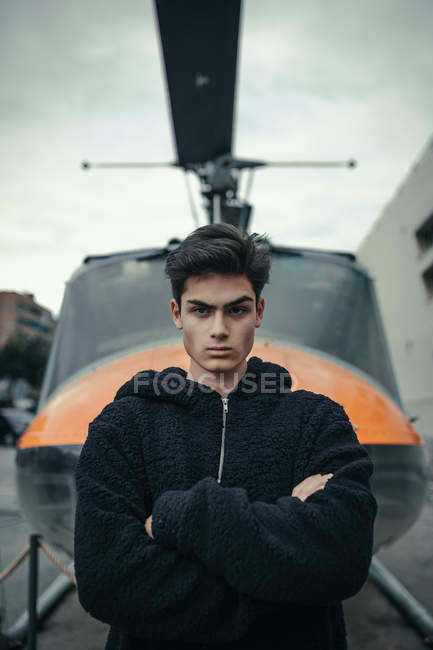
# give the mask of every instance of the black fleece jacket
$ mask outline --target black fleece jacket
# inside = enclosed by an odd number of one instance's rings
[[[342,601],[356,594],[367,579],[373,545],[373,526],[378,506],[368,483],[374,467],[365,449],[360,445],[343,406],[324,395],[304,390],[291,391],[291,374],[283,367],[251,356],[245,375],[224,401],[216,391],[186,378],[185,370],[172,366],[160,372],[149,370],[138,373],[119,389],[115,397],[92,422],[76,468],[75,566],[80,604],[90,615],[111,625],[105,650],[192,648],[221,644],[226,648],[251,648],[341,650],[347,647]],[[294,487],[309,475],[332,473],[325,487],[303,501],[290,495]],[[147,535],[144,524],[151,513],[153,539]]]

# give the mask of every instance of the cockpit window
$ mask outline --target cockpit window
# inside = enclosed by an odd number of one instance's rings
[[[261,326],[256,335],[267,336],[316,349],[343,360],[365,372],[384,386],[398,402],[400,401],[390,360],[387,344],[371,279],[355,266],[342,263],[330,256],[325,258],[302,256],[279,255],[273,257],[271,283],[266,285],[262,294],[266,301],[265,313]]]
[[[264,317],[261,326],[256,332],[256,338],[291,343],[319,350],[354,365],[374,378],[399,400],[386,342],[371,280],[358,268],[333,256],[301,255],[273,253],[270,283],[265,286],[262,294],[266,302]],[[171,289],[169,281],[164,274],[165,257],[148,259],[112,258],[79,274],[68,283],[66,291],[41,397],[45,399],[60,383],[90,364],[115,354],[129,353],[135,347],[157,345],[170,339],[181,340],[173,322],[170,309]]]

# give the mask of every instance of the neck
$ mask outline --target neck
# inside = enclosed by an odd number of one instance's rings
[[[226,397],[240,381],[245,373],[247,368],[247,361],[245,359],[236,367],[228,371],[214,371],[206,370],[196,364],[192,358],[187,375],[187,379],[198,382],[207,386],[219,393],[222,397]]]

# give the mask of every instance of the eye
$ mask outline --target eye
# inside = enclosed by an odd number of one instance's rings
[[[198,312],[200,310],[205,310],[208,308],[202,307],[198,307],[196,308],[195,308],[191,311],[196,312]]]
[[[240,313],[234,315],[241,315],[239,314],[248,311],[244,308],[240,307],[233,307],[230,309],[235,309],[240,310]]]

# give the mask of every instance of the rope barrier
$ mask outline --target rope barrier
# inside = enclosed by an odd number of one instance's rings
[[[42,539],[38,539],[38,544],[45,554],[52,562],[60,570],[71,580],[76,587],[77,585],[76,579],[74,573],[69,570],[56,554],[54,550]],[[29,553],[30,551],[30,545],[27,545],[23,551],[17,557],[7,568],[0,573],[0,583],[8,577],[22,562]]]
[[[28,545],[15,560],[11,564],[9,567],[0,573],[0,583],[9,576],[21,563],[30,552],[30,545]]]
[[[39,545],[49,559],[73,582],[76,587],[77,585],[75,576],[58,557],[53,550],[46,542],[39,538]]]
[[[30,650],[36,650],[37,638],[37,630],[38,624],[41,614],[37,609],[38,595],[38,548],[41,548],[50,561],[63,573],[66,575],[70,582],[66,584],[71,586],[71,582],[76,588],[77,584],[73,569],[73,564],[68,568],[57,555],[51,546],[44,541],[39,534],[32,534],[30,537],[30,543],[15,559],[7,568],[0,573],[0,583],[12,574],[29,554],[29,586],[28,609],[28,623],[26,626],[27,645],[25,646]],[[22,647],[22,643],[13,637],[1,635],[0,629],[0,650],[6,642],[7,645],[3,647]]]

